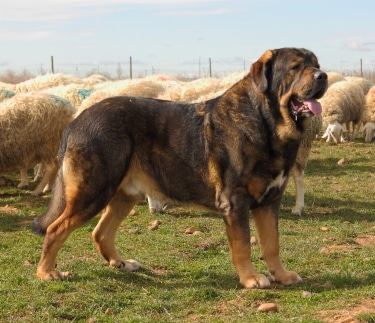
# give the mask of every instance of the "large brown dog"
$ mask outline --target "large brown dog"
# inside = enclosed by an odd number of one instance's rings
[[[46,233],[37,274],[43,280],[60,279],[70,274],[55,269],[58,251],[71,232],[103,210],[100,220],[92,234],[97,248],[110,265],[126,271],[136,270],[141,266],[135,260],[122,260],[114,244],[116,230],[135,204],[146,195],[175,204],[193,205],[220,212],[224,218],[232,259],[242,284],[247,288],[267,288],[271,284],[264,275],[257,273],[250,259],[250,243],[249,214],[250,209],[256,224],[262,255],[274,280],[286,285],[302,281],[297,273],[285,270],[279,257],[278,214],[281,198],[309,116],[321,113],[321,107],[315,100],[321,98],[327,89],[327,75],[320,70],[316,56],[306,49],[282,48],[265,52],[251,67],[251,72],[221,96],[203,103],[192,104],[133,97],[115,97],[103,100],[83,112],[68,127],[63,136],[59,152],[59,173],[53,189],[53,196],[46,213],[35,220],[33,227],[35,233]]]

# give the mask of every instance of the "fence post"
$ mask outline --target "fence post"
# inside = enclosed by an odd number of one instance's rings
[[[198,77],[201,78],[201,57],[199,57],[199,72]]]
[[[51,57],[51,71],[53,75],[54,73],[54,60],[52,55]]]
[[[130,63],[129,61],[130,67],[130,79],[132,79],[132,56],[130,56]]]
[[[363,72],[362,63],[362,59],[360,59],[360,74],[362,78],[363,76]]]
[[[211,58],[209,58],[209,76],[211,79],[212,75],[212,71],[211,62]]]

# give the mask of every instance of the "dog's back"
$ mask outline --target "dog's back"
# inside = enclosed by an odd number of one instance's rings
[[[207,166],[205,155],[205,144],[203,136],[204,118],[196,112],[199,105],[172,102],[169,106],[167,101],[123,96],[106,99],[80,114],[66,129],[63,135],[59,151],[59,170],[56,182],[53,188],[52,200],[46,213],[36,219],[33,226],[33,232],[43,235],[47,228],[63,211],[70,194],[74,195],[75,204],[71,207],[90,209],[84,217],[94,217],[109,201],[121,183],[130,195],[134,195],[139,199],[143,199],[145,194],[160,195],[174,203],[201,204],[212,207],[213,197],[205,198],[206,187],[196,180],[198,173],[205,174]],[[183,183],[175,173],[184,173],[185,179]],[[97,206],[91,210],[92,198]],[[191,151],[187,146],[193,145],[195,149]],[[131,175],[127,176],[128,169],[131,168]],[[194,187],[194,190],[186,190],[186,187]],[[67,186],[69,191],[63,192]],[[100,196],[101,202],[97,201]]]

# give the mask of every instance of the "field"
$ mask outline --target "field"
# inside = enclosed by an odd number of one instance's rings
[[[35,198],[14,187],[0,188],[0,322],[274,322],[375,322],[375,260],[373,251],[375,246],[375,155],[374,144],[364,144],[362,138],[353,143],[334,145],[319,141],[315,141],[305,175],[306,195],[306,206],[302,217],[291,216],[291,209],[294,204],[294,186],[291,180],[284,196],[280,213],[280,229],[281,255],[286,267],[299,273],[304,280],[301,284],[285,287],[275,283],[267,290],[244,290],[240,285],[233,265],[231,264],[222,220],[212,214],[185,208],[171,208],[160,214],[149,214],[146,203],[136,207],[137,214],[127,218],[121,227],[116,238],[118,247],[126,258],[137,259],[143,266],[139,272],[124,273],[108,267],[106,262],[97,253],[90,236],[98,218],[74,232],[63,246],[58,258],[58,269],[75,272],[75,276],[64,281],[52,282],[40,282],[35,274],[41,251],[42,238],[32,234],[30,228],[32,220],[46,208],[50,195]],[[260,272],[268,274],[264,264],[259,259],[259,246],[255,244],[252,249],[252,260]],[[256,310],[261,303],[275,303],[279,311],[263,313]],[[151,231],[147,228],[153,220],[160,220],[159,229]],[[188,227],[194,227],[202,233],[194,235],[184,233]],[[7,175],[17,184],[19,173],[13,173]],[[348,162],[342,166],[336,163],[343,158]]]

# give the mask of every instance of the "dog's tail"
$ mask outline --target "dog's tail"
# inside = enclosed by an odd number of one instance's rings
[[[52,189],[52,197],[50,201],[46,212],[36,218],[33,222],[32,229],[33,233],[40,235],[45,235],[48,226],[52,223],[61,215],[64,210],[66,205],[65,191],[65,186],[63,176],[62,165],[64,157],[67,147],[67,129],[63,132],[57,158],[59,165],[59,169],[54,183]]]
[[[65,198],[63,178],[62,179],[61,169],[60,169],[56,178],[52,191],[52,197],[50,201],[46,212],[36,218],[33,222],[32,229],[33,233],[40,235],[45,235],[48,226],[52,223],[61,215],[65,208],[66,203]]]

